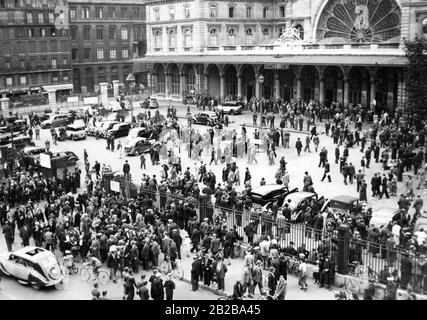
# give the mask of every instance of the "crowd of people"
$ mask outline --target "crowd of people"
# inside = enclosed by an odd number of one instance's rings
[[[403,288],[410,284],[426,289],[426,270],[425,263],[426,243],[425,232],[411,233],[411,229],[422,212],[423,203],[420,197],[415,197],[415,188],[424,187],[427,170],[423,165],[427,157],[425,151],[425,129],[415,130],[401,113],[390,115],[383,113],[378,122],[363,126],[365,120],[372,121],[373,113],[360,105],[345,109],[337,103],[327,107],[311,102],[286,103],[279,100],[253,98],[249,101],[242,100],[245,109],[253,112],[253,125],[258,126],[258,120],[268,129],[255,131],[251,136],[244,125],[239,132],[218,124],[204,133],[189,126],[180,126],[176,120],[176,110],[170,105],[161,135],[156,131],[161,145],[152,159],[153,166],[163,163],[160,177],[142,173],[142,183],[137,197],[131,199],[106,193],[98,161],[91,164],[85,155],[86,178],[84,191],[78,193],[81,171],[67,172],[60,178],[44,178],[38,163],[31,158],[22,156],[16,159],[16,171],[12,174],[4,172],[0,192],[0,217],[8,248],[12,251],[16,227],[25,246],[32,236],[36,244],[52,250],[59,249],[64,256],[68,249],[77,260],[96,258],[109,267],[112,281],[120,274],[125,283],[124,297],[132,300],[136,291],[146,298],[146,280],[134,281],[140,269],[158,268],[160,255],[174,263],[181,258],[183,243],[182,232],[186,231],[194,258],[191,273],[193,290],[197,290],[199,280],[208,286],[215,282],[218,290],[224,290],[224,282],[227,266],[234,257],[234,246],[237,241],[247,240],[251,246],[246,255],[242,280],[235,284],[235,297],[241,297],[247,292],[253,296],[256,285],[264,292],[258,269],[268,269],[267,284],[268,294],[280,299],[285,297],[288,261],[284,256],[294,256],[300,260],[300,287],[306,291],[306,262],[317,263],[318,267],[316,282],[329,288],[333,283],[337,254],[337,231],[341,224],[349,224],[351,235],[349,262],[365,263],[362,258],[363,249],[386,260],[389,267],[395,264],[397,249],[407,252],[401,259],[400,282]],[[269,210],[262,210],[253,205],[250,195],[255,186],[249,168],[239,168],[236,159],[246,157],[248,165],[257,160],[256,156],[258,148],[265,148],[271,166],[275,166],[276,148],[290,148],[291,130],[304,131],[304,124],[309,133],[304,140],[305,148],[299,137],[296,143],[297,153],[314,151],[319,153],[319,166],[325,170],[322,182],[326,177],[331,183],[331,166],[338,163],[346,185],[355,181],[360,200],[368,203],[366,174],[369,169],[372,153],[376,163],[381,161],[386,174],[375,174],[371,181],[372,197],[397,196],[397,182],[402,182],[404,173],[413,170],[417,179],[408,178],[405,184],[407,190],[397,202],[402,214],[384,229],[371,228],[369,223],[372,211],[359,206],[354,212],[341,213],[331,210],[321,211],[323,203],[315,200],[303,202],[299,208],[305,237],[314,237],[316,248],[310,253],[301,242],[296,249],[288,236],[291,232],[292,211],[286,202],[280,207],[274,202]],[[275,177],[277,184],[290,185],[290,175],[286,167],[286,159],[281,157]],[[320,148],[319,135],[324,132],[336,146],[334,160],[329,162],[327,148]],[[216,177],[203,160],[202,155],[223,166],[222,177]],[[214,107],[220,100],[199,96],[197,108]],[[149,280],[152,284],[151,298],[162,299],[160,287],[156,277]],[[302,182],[304,191],[314,191],[314,181],[307,171]],[[350,151],[362,153],[360,169],[348,161]],[[181,167],[181,155],[186,150],[195,165],[185,169]],[[140,119],[149,129],[160,122],[150,117]],[[196,210],[204,206],[203,220],[198,219]],[[129,165],[124,164],[123,174],[129,174]],[[413,215],[408,215],[410,206],[416,208]],[[230,211],[237,212],[230,224]],[[276,126],[275,117],[280,114],[280,124]],[[92,164],[96,174],[90,175]],[[165,285],[171,293],[172,284]],[[260,239],[259,233],[269,236]],[[44,207],[38,207],[37,202],[42,202]],[[263,178],[259,185],[267,184]],[[262,140],[260,145],[252,140]]]

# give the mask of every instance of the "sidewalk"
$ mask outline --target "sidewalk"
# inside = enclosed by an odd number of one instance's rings
[[[319,288],[317,284],[313,284],[313,279],[308,279],[308,290],[304,291],[299,288],[297,278],[291,275],[288,275],[286,300],[335,300],[334,296],[334,292],[338,290],[335,286],[330,290],[323,288]],[[216,294],[219,296],[229,296],[233,294],[233,287],[236,281],[241,279],[242,275],[243,263],[244,262],[243,258],[231,259],[231,265],[227,265],[227,271],[225,279],[225,291],[223,293],[213,288],[205,286],[199,282],[199,290],[207,290]],[[184,277],[183,281],[191,283],[191,265],[193,261],[191,253],[189,257],[184,252],[180,264],[184,271]],[[248,298],[244,300],[256,300],[260,295],[257,288],[253,299]],[[267,275],[267,271],[263,271],[263,275]]]

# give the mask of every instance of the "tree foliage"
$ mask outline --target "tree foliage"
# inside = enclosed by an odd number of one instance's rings
[[[407,100],[407,104],[405,108],[405,112],[415,125],[421,125],[421,120],[427,119],[427,59],[425,54],[423,54],[424,48],[423,42],[418,38],[414,40],[405,42],[405,48],[406,56],[409,62],[405,80]]]

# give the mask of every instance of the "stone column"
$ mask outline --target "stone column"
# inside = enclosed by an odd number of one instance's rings
[[[9,98],[5,97],[4,97],[0,99],[0,110],[4,112],[8,112],[9,111],[10,103]]]
[[[348,78],[344,78],[344,107],[347,107],[349,103],[349,85]]]
[[[242,80],[241,75],[238,75],[237,80],[237,93],[238,97],[242,97]]]
[[[48,100],[50,108],[51,107],[56,107],[56,90],[48,89],[47,91],[48,95]]]
[[[322,77],[320,78],[319,79],[319,102],[321,105],[325,103],[325,81],[323,77]]]
[[[147,92],[145,92],[147,96],[150,96],[151,94],[152,78],[152,76],[150,72],[148,72],[147,75],[147,85],[145,91]]]
[[[367,105],[368,105],[367,97],[368,89],[368,81],[366,80],[362,82],[362,95],[361,100],[362,104]]]
[[[258,79],[258,75],[256,75],[255,82],[255,97],[257,98],[261,98],[261,84],[260,84]]]
[[[166,73],[165,78],[165,98],[169,98],[170,93],[171,89],[170,87],[171,85],[171,75],[168,73]]]
[[[297,80],[297,98],[302,98],[302,81],[301,77],[298,77]]]
[[[224,97],[225,95],[225,84],[224,73],[220,73],[220,98]]]
[[[371,78],[370,81],[370,104],[373,111],[375,112],[375,106],[372,101],[376,99],[376,83],[375,78]]]
[[[180,75],[180,92],[179,92],[182,99],[184,96],[185,92],[185,88],[186,80],[185,75],[186,74],[182,73]]]
[[[104,82],[100,83],[99,82],[100,90],[100,99],[101,103],[105,106],[108,102],[108,83]]]
[[[119,82],[118,80],[114,80],[112,81],[113,89],[113,93],[114,97],[120,96],[119,95]]]
[[[208,95],[208,74],[203,74],[202,77],[203,79],[202,83],[203,85],[203,89],[202,89],[205,94]]]
[[[279,74],[276,70],[274,77],[275,83],[275,99],[280,98],[280,81]]]

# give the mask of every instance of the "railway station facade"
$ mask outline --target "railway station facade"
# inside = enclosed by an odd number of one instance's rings
[[[344,104],[357,103],[388,110],[405,105],[405,93],[404,82],[406,61],[403,41],[427,36],[427,4],[423,1],[395,0],[335,0],[247,1],[163,0],[146,2],[147,32],[147,53],[145,57],[133,60],[133,69],[139,79],[146,78],[149,94],[158,98],[177,100],[190,93],[197,93],[215,97],[234,96],[283,98],[288,101],[292,99],[314,100],[327,104],[335,100]]]

